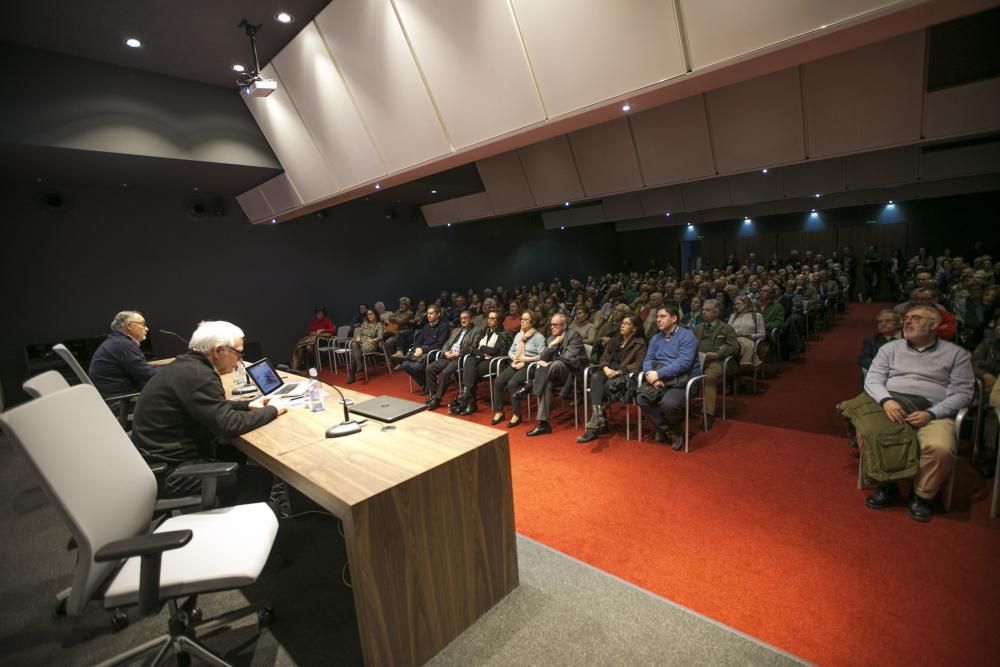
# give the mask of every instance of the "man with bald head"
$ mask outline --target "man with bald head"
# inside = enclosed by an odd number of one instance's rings
[[[954,416],[972,401],[974,380],[970,356],[966,350],[939,338],[937,333],[941,320],[940,311],[932,305],[914,305],[903,316],[903,339],[887,343],[878,350],[865,378],[865,392],[882,407],[888,419],[897,424],[905,424],[915,429],[919,450],[919,464],[908,506],[910,517],[916,521],[927,522],[931,516],[930,504],[942,484],[949,476],[954,465],[956,445],[954,430]],[[895,481],[881,482],[878,489],[866,499],[866,505],[873,509],[883,509],[895,503],[900,494]]]
[[[140,348],[140,343],[147,338],[148,329],[145,318],[140,312],[127,310],[117,313],[110,325],[111,333],[98,348],[91,360],[88,374],[98,391],[106,398],[139,392],[158,371],[158,367],[148,363]]]

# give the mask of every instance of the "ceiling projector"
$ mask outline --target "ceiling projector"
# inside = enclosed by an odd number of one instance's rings
[[[244,81],[239,83],[240,92],[244,95],[261,98],[267,97],[277,89],[277,81],[273,79],[255,78],[250,80]]]

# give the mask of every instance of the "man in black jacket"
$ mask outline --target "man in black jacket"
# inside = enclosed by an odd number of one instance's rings
[[[479,379],[490,370],[490,360],[506,355],[512,345],[513,337],[502,326],[503,319],[498,309],[492,307],[486,314],[486,327],[479,331],[474,338],[470,354],[463,367],[462,390],[458,399],[460,414],[468,416],[477,411],[476,390]]]
[[[564,314],[558,313],[551,317],[550,328],[551,334],[538,362],[531,390],[534,395],[539,398],[538,419],[537,425],[525,435],[530,437],[551,433],[551,427],[548,421],[548,416],[552,399],[552,385],[572,381],[572,374],[582,369],[587,360],[582,336],[576,331],[567,331],[567,320]],[[527,387],[518,393],[527,394]]]
[[[425,387],[426,379],[425,373],[427,362],[427,357],[430,352],[441,349],[445,343],[449,333],[449,325],[441,316],[441,308],[433,304],[427,308],[427,324],[419,330],[414,339],[412,348],[407,352],[404,359],[400,362],[399,367],[410,375],[420,387],[420,393],[427,396],[429,392]]]
[[[879,349],[886,343],[901,338],[901,316],[889,308],[879,313],[876,320],[878,333],[867,337],[863,340],[862,349],[857,362],[861,368],[867,371]]]
[[[475,332],[472,322],[471,311],[463,310],[459,317],[459,328],[455,329],[450,337],[442,347],[442,352],[435,361],[427,365],[425,371],[426,388],[430,395],[426,402],[428,411],[438,409],[444,394],[452,379],[457,373],[460,358],[471,351]]]
[[[240,363],[243,352],[243,331],[233,324],[223,321],[201,322],[191,338],[188,351],[166,365],[147,383],[138,399],[133,416],[132,440],[148,460],[172,464],[165,478],[166,496],[186,495],[197,491],[201,481],[179,478],[171,470],[181,463],[222,460],[243,460],[242,456],[227,443],[231,439],[255,429],[273,420],[283,411],[271,405],[252,410],[248,401],[227,401],[220,376],[230,372]],[[245,465],[240,471],[241,481],[246,478]]]

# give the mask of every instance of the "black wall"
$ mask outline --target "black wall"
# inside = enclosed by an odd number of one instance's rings
[[[357,312],[357,303],[383,300],[392,309],[402,294],[417,299],[443,290],[504,286],[612,270],[618,259],[617,237],[611,224],[547,232],[536,215],[432,229],[411,219],[386,220],[380,213],[308,218],[280,225],[251,226],[232,198],[223,198],[225,215],[193,219],[184,208],[189,193],[61,188],[65,206],[54,211],[32,189],[0,184],[4,204],[0,256],[4,320],[0,359],[0,376],[8,401],[18,398],[26,370],[22,348],[28,344],[104,334],[115,312],[133,307],[147,315],[156,347],[176,353],[176,345],[155,333],[160,327],[188,336],[201,319],[227,319],[244,328],[248,339],[260,340],[265,354],[278,361],[289,358],[291,344],[304,332],[316,304],[325,304],[338,325]]]

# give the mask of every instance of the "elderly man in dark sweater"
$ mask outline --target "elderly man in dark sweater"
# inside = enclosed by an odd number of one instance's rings
[[[106,398],[139,392],[158,371],[158,367],[147,362],[140,348],[140,343],[146,338],[148,330],[144,316],[136,311],[122,311],[117,314],[111,323],[111,334],[98,348],[91,360],[88,374],[98,391]]]
[[[919,522],[929,521],[931,516],[930,502],[951,472],[955,454],[954,415],[972,401],[974,378],[969,352],[937,337],[937,330],[941,322],[940,313],[934,306],[917,305],[910,308],[903,318],[903,339],[890,342],[880,347],[865,378],[865,393],[882,406],[887,417],[895,423],[907,424],[916,429],[920,451],[919,468],[908,505],[910,517]],[[890,506],[897,500],[899,492],[895,482],[883,482],[865,502],[869,508],[880,509]]]

